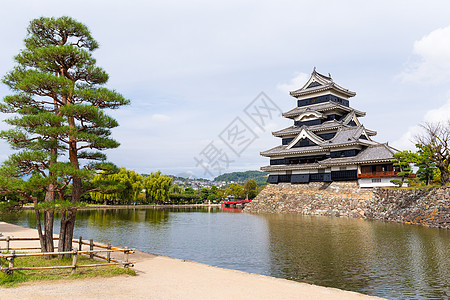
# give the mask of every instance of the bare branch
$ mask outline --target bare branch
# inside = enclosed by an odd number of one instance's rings
[[[446,122],[433,122],[435,123],[427,122],[420,125],[424,131],[422,134],[416,135],[415,140],[417,144],[421,144],[429,149],[430,155],[429,159],[436,164],[436,167],[440,170],[441,174],[441,183],[444,185],[450,183],[450,173],[449,169],[450,159],[450,119]]]

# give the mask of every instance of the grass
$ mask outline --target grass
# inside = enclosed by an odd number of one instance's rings
[[[75,279],[83,279],[95,277],[111,277],[121,275],[136,275],[135,271],[131,269],[114,266],[107,266],[78,268],[74,274],[71,274],[71,269],[58,269],[36,270],[14,270],[13,274],[8,275],[3,272],[0,272],[0,287],[13,287],[25,282],[46,280]],[[35,267],[72,265],[72,258],[56,259],[58,258],[46,259],[43,257],[16,257],[14,263],[15,267]],[[103,262],[98,260],[90,259],[87,257],[79,255],[77,259],[77,265],[97,264]],[[1,267],[8,267],[8,261],[1,259]]]

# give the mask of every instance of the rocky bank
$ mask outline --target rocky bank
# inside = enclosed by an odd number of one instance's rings
[[[334,182],[327,183],[292,184],[288,183],[276,184],[270,184],[250,203],[245,207],[244,211],[252,213],[296,213],[312,215],[320,215],[343,216],[398,222],[450,229],[450,187],[414,189],[360,188],[356,182]]]

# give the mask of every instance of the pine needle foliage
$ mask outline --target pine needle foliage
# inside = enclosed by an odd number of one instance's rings
[[[13,116],[6,120],[11,129],[0,132],[0,137],[6,140],[16,152],[0,168],[0,192],[19,193],[25,200],[35,202],[38,229],[41,239],[41,251],[53,251],[53,244],[49,234],[53,232],[53,211],[58,208],[62,211],[59,251],[70,251],[77,206],[82,194],[93,191],[97,188],[89,181],[98,170],[111,170],[115,167],[106,161],[106,156],[100,151],[118,147],[119,143],[111,137],[111,129],[118,126],[118,122],[105,113],[103,109],[116,109],[129,103],[121,94],[104,86],[108,80],[108,75],[102,68],[98,67],[92,53],[99,46],[85,25],[69,17],[65,16],[58,18],[50,18],[42,17],[31,21],[24,41],[26,46],[15,58],[16,66],[4,76],[3,81],[14,94],[5,97],[0,105],[0,111]],[[44,210],[44,233],[40,227],[40,210]],[[49,204],[37,205],[41,201]]]

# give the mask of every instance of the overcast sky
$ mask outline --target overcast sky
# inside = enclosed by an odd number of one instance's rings
[[[262,128],[243,111],[263,92],[283,112],[295,107],[296,100],[289,96],[289,90],[301,88],[315,66],[320,73],[331,74],[336,83],[358,93],[350,102],[351,106],[368,114],[360,120],[367,128],[378,131],[375,141],[386,142],[401,150],[412,148],[411,140],[417,130],[417,125],[425,121],[447,119],[450,115],[450,1],[444,1],[244,1],[132,1],[89,1],[5,1],[0,12],[0,75],[4,76],[14,65],[13,57],[22,49],[29,21],[40,16],[70,16],[87,25],[101,47],[93,53],[97,63],[110,74],[109,87],[120,92],[131,101],[132,105],[110,113],[119,121],[120,126],[112,134],[122,144],[119,148],[107,151],[109,159],[118,165],[144,173],[159,170],[167,174],[191,173],[201,177],[215,176],[219,173],[256,169],[268,163],[268,159],[260,156],[260,152],[280,144],[280,139],[272,136],[271,132],[291,125],[291,121],[274,114],[266,118]],[[230,142],[228,133],[238,125],[251,133],[243,139]],[[4,141],[0,141],[0,162],[13,152]],[[0,85],[0,97],[11,93],[5,85]]]

